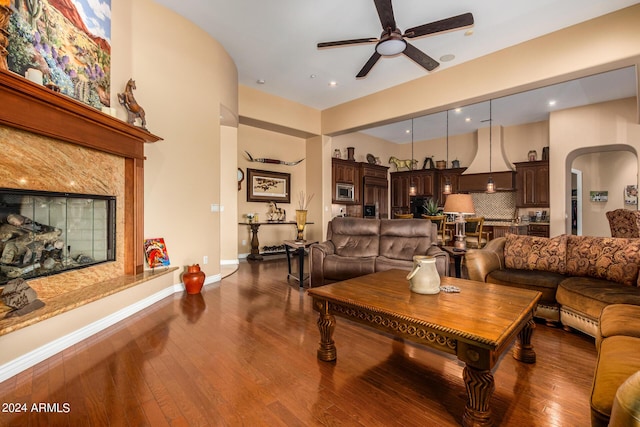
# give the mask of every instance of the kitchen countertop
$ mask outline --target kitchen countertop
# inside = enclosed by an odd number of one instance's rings
[[[483,225],[486,226],[519,226],[538,225],[549,226],[549,222],[522,222],[518,224],[513,221],[509,220],[493,220],[489,221],[484,221]]]

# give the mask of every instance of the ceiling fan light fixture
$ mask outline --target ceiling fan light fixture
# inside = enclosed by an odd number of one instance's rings
[[[397,55],[403,52],[406,48],[407,44],[405,40],[399,35],[394,37],[393,32],[388,39],[380,41],[376,46],[376,52],[383,56],[392,56]]]

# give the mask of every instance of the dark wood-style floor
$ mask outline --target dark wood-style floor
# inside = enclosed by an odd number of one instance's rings
[[[202,295],[177,294],[33,367],[0,385],[0,425],[5,426],[254,426],[443,426],[460,425],[466,395],[461,375],[463,366],[455,358],[397,340],[338,318],[334,337],[339,352],[336,363],[319,362],[315,357],[319,335],[309,297],[293,281],[287,282],[286,262],[280,259],[254,263],[242,262],[238,272],[203,290]],[[519,364],[507,352],[495,370],[496,389],[491,402],[497,426],[589,426],[589,393],[596,356],[593,339],[538,324],[532,339],[538,356],[536,365]],[[48,412],[33,412],[33,403],[49,403]],[[13,404],[19,404],[26,412],[16,414]]]

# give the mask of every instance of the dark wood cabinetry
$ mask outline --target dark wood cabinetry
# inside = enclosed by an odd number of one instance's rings
[[[453,194],[459,192],[459,181],[461,173],[467,168],[454,168],[450,169],[439,170],[437,174],[438,176],[437,197],[440,207],[444,205],[447,196],[443,194],[444,189],[447,182],[451,183],[451,190]]]
[[[532,162],[524,162],[516,163],[516,171],[517,207],[549,207],[549,165],[548,161],[534,161]]]
[[[361,189],[360,180],[360,170],[359,163],[352,161],[332,158],[332,202],[335,203],[351,205],[360,203],[360,197],[359,197]],[[345,184],[349,184],[354,186],[354,202],[338,201],[336,198],[336,183]]]
[[[516,188],[515,183],[515,173],[512,171],[500,171],[502,172],[482,173],[464,175],[460,175],[458,183],[460,192],[482,192],[486,190],[488,180],[491,176],[493,180],[497,191],[512,191]]]
[[[377,207],[377,212],[380,218],[387,218],[389,211],[388,195],[389,189],[388,178],[388,167],[361,162],[357,162],[333,158],[332,161],[332,195],[333,203],[347,205],[347,213],[349,216],[362,217],[364,214],[364,206],[369,205]],[[354,187],[354,202],[336,201],[336,183],[345,184],[352,184]]]
[[[412,182],[416,188],[416,195],[438,197],[438,179],[436,170],[428,169],[430,170],[420,170],[396,172],[390,174],[391,176],[392,212],[398,212],[409,209],[410,201],[409,189]]]
[[[528,227],[528,235],[542,237],[549,237],[550,233],[548,224],[529,224]]]
[[[405,212],[409,210],[410,202],[409,188],[412,181],[416,188],[416,195],[423,197],[432,197],[438,200],[440,206],[444,205],[446,196],[441,193],[444,191],[444,186],[448,179],[452,186],[452,192],[458,192],[460,175],[466,168],[457,168],[455,169],[427,169],[408,171],[395,172],[391,173],[391,198],[392,212]]]
[[[375,165],[367,163],[360,163],[360,175],[362,178],[362,203],[363,211],[361,216],[364,216],[364,206],[375,206],[377,209],[377,213],[380,218],[388,218],[388,186],[388,167],[379,165]]]

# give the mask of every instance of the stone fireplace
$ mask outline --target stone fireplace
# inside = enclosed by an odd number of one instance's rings
[[[116,198],[111,196],[10,189],[0,188],[0,286],[17,277],[26,280],[96,265],[104,262],[115,261],[116,230],[115,226]]]
[[[113,246],[107,256],[87,268],[71,269],[60,274],[41,277],[30,280],[30,284],[43,300],[106,281],[135,276],[143,273],[144,260],[143,247],[143,181],[144,143],[159,141],[160,138],[72,99],[29,81],[8,71],[0,70],[0,98],[2,102],[0,115],[0,188],[39,192],[70,193],[80,195],[96,195],[96,199],[113,199],[109,214],[114,218],[105,232],[113,234]],[[73,255],[74,250],[69,243],[65,243],[66,255]]]

